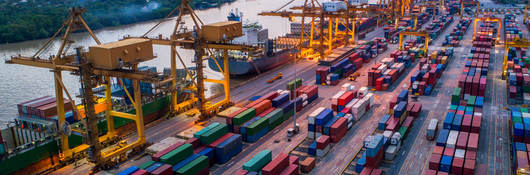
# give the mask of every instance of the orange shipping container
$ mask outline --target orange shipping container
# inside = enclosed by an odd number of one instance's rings
[[[260,114],[268,109],[272,107],[272,104],[270,100],[262,100],[261,102],[252,107],[253,108],[256,110],[256,114]]]

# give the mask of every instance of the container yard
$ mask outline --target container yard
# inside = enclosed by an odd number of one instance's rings
[[[4,63],[45,69],[53,79],[55,95],[49,94],[23,100],[12,106],[17,111],[16,118],[0,131],[0,174],[108,174],[131,175],[191,175],[222,174],[251,175],[343,174],[347,175],[420,174],[432,175],[449,174],[530,174],[530,78],[528,74],[530,38],[525,5],[507,5],[489,1],[428,1],[411,4],[407,1],[385,4],[360,1],[324,1],[314,0],[285,2],[255,12],[260,18],[287,21],[286,32],[271,38],[261,24],[245,22],[238,10],[231,10],[225,21],[202,20],[200,13],[183,0],[170,14],[141,36],[129,34],[117,41],[102,44],[87,24],[82,25],[84,8],[72,8],[67,30],[59,29],[57,37],[69,38],[70,28],[83,28],[96,43],[71,49],[67,43],[72,41],[65,39],[58,55],[50,55],[51,60],[34,56],[12,55]],[[64,84],[61,72],[75,76],[79,89],[72,93]],[[175,25],[173,35],[155,34],[158,26]],[[184,49],[195,54],[192,63],[185,63],[180,54]],[[162,58],[172,62],[162,68],[145,64]],[[160,45],[169,46],[170,55],[155,49]],[[50,42],[43,42],[43,49],[48,49]],[[208,88],[205,84],[216,84],[215,88]]]

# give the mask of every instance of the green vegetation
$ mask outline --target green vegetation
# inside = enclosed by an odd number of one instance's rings
[[[44,0],[2,0],[0,3],[0,43],[6,43],[45,38],[52,36],[68,16],[68,12],[71,7],[78,6],[85,7],[88,11],[83,15],[89,26],[93,29],[134,23],[143,21],[163,18],[175,7],[180,3],[180,0],[58,0],[54,1]],[[217,7],[219,3],[233,2],[235,0],[192,0],[191,6],[195,9],[201,9]]]

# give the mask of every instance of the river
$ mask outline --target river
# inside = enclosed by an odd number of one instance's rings
[[[0,126],[4,126],[6,122],[10,121],[18,114],[16,104],[35,98],[46,95],[55,96],[53,78],[53,74],[47,69],[36,68],[27,66],[5,64],[3,59],[0,64]],[[238,0],[230,4],[225,4],[219,8],[196,11],[196,13],[205,24],[222,21],[227,21],[226,17],[231,10],[238,8],[243,14],[244,21],[258,21],[262,24],[264,28],[268,28],[270,38],[283,35],[289,31],[289,22],[286,18],[262,16],[258,16],[257,12],[275,10],[290,0]],[[104,43],[116,41],[126,35],[139,36],[143,34],[158,22],[158,20],[96,30],[95,34],[103,44]],[[47,39],[36,40],[0,45],[0,58],[7,59],[11,56],[20,54],[26,56],[32,56],[42,45]],[[154,51],[158,58],[144,63],[140,65],[156,66],[158,73],[162,71],[164,67],[170,67],[170,50],[168,46],[162,46],[154,45]],[[75,33],[71,35],[70,39],[75,41],[70,48],[74,48],[82,46],[86,49],[90,46],[96,44],[87,32],[82,33]],[[72,96],[79,95],[79,77],[70,75],[68,72],[63,72],[63,82]],[[172,32],[175,22],[172,20],[164,23],[151,33],[152,37],[161,34],[166,37]],[[45,58],[52,54],[56,53],[60,45],[59,36],[45,52],[40,56]],[[189,50],[178,49],[187,66],[193,66],[192,62],[193,52]],[[208,68],[205,72],[207,77],[218,78],[222,76]],[[190,17],[187,15],[184,19],[186,25],[190,30],[193,23]],[[212,84],[206,84],[208,89]],[[73,49],[68,50],[73,54]],[[182,64],[176,65],[180,68]],[[301,3],[295,1],[294,4]],[[79,98],[75,101],[79,102]],[[208,67],[206,62],[205,66]]]

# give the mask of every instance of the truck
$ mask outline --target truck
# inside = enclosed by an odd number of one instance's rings
[[[438,128],[438,120],[436,119],[431,119],[428,126],[427,130],[427,134],[426,135],[427,140],[433,141]]]

